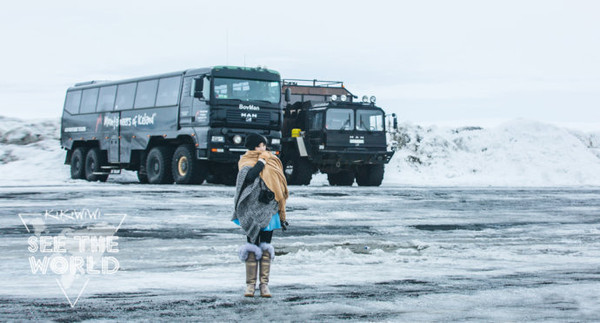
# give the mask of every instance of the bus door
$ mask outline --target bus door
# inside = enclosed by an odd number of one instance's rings
[[[187,126],[191,125],[194,121],[194,116],[192,112],[192,108],[193,92],[192,88],[193,86],[193,78],[198,76],[184,77],[184,84],[182,88],[181,98],[180,102],[179,121],[180,127]]]
[[[109,143],[108,148],[108,163],[120,163],[120,124],[119,126],[120,115],[121,111],[108,114],[105,117],[111,118],[111,120],[116,120],[116,123],[110,127],[109,133],[107,134]]]
[[[182,87],[182,91],[179,118],[180,126],[188,125],[192,124],[197,125],[208,125],[209,115],[209,106],[208,104],[210,96],[210,79],[205,75],[195,75],[184,78],[184,86]]]

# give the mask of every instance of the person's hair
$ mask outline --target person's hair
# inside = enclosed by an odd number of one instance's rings
[[[267,142],[267,139],[263,136],[259,134],[253,133],[252,133],[246,137],[246,140],[244,146],[249,150],[254,150],[259,146],[261,142],[265,144],[266,146]]]

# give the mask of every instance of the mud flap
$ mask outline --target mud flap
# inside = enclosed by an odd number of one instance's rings
[[[298,148],[299,154],[301,157],[306,157],[308,156],[303,138],[301,137],[296,137],[297,144]]]

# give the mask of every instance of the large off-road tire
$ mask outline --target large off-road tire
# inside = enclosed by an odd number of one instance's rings
[[[351,171],[346,170],[342,170],[336,173],[328,173],[328,180],[330,185],[335,186],[352,186],[354,182],[354,173]]]
[[[137,172],[137,177],[139,181],[141,184],[145,184],[148,183],[148,178],[146,173],[142,173],[139,169]]]
[[[202,165],[200,161],[196,160],[194,155],[195,149],[193,145],[187,144],[178,146],[173,155],[171,167],[174,181],[178,184],[202,184],[206,178],[207,170],[206,166]]]
[[[313,173],[313,167],[309,160],[305,158],[295,158],[286,161],[284,165],[284,172],[287,181],[289,185],[309,185],[311,181]]]
[[[151,149],[147,157],[146,162],[146,172],[149,184],[168,184],[173,183],[173,179],[171,169],[171,164],[172,148],[165,146],[158,146]]]
[[[238,168],[237,164],[219,164],[217,165],[213,164],[212,167],[207,167],[209,170],[206,175],[206,182],[213,184],[221,184],[229,186],[235,186],[236,184],[238,172]]]
[[[105,182],[108,178],[109,174],[93,174],[99,172],[106,172],[106,170],[103,170],[101,166],[107,165],[107,160],[106,153],[102,151],[99,148],[95,147],[89,150],[86,155],[85,162],[85,176],[88,181],[98,181]]]
[[[359,186],[380,186],[382,182],[384,175],[384,164],[376,164],[374,165],[367,165],[359,166],[356,173],[356,181]]]
[[[70,171],[72,179],[85,179],[85,160],[87,152],[87,148],[83,147],[79,147],[74,150],[71,156],[70,165]]]
[[[220,182],[225,185],[230,186],[235,186],[236,184],[237,177],[238,173],[237,171],[234,171],[229,173],[223,174],[220,177]]]

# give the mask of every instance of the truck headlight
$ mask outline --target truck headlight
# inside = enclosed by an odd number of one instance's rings
[[[235,135],[233,138],[233,142],[236,144],[241,144],[242,140],[242,137],[239,135]]]
[[[224,143],[225,140],[223,136],[212,136],[211,139],[212,142],[215,142]]]
[[[271,140],[271,144],[274,145],[279,145],[280,143],[280,139],[278,138],[274,138]]]

